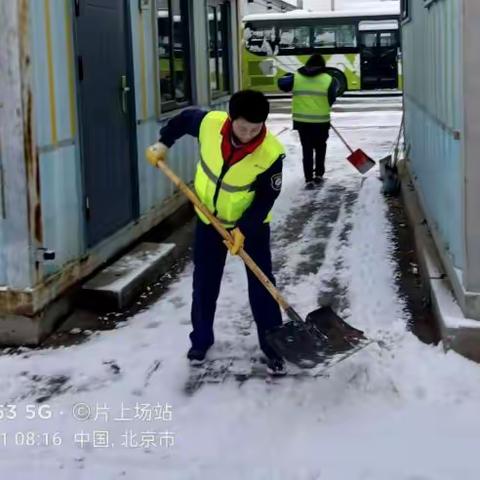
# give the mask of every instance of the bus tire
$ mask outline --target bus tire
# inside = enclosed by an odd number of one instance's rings
[[[336,96],[338,97],[343,95],[347,89],[348,85],[346,77],[343,72],[335,68],[327,67],[327,71],[330,75],[334,77],[337,82],[338,86],[338,88]]]

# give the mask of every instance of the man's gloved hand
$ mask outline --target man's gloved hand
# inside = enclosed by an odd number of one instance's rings
[[[145,154],[148,161],[151,164],[155,167],[157,167],[159,162],[165,162],[167,157],[168,148],[164,143],[158,142],[147,148]]]
[[[245,237],[239,228],[238,227],[233,229],[230,233],[232,238],[231,242],[224,241],[225,244],[229,250],[230,254],[233,255],[237,255],[239,251],[244,245]]]

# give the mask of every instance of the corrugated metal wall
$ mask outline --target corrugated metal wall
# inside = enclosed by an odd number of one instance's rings
[[[75,89],[71,2],[67,0],[30,0],[30,18],[36,143],[39,155],[40,181],[43,236],[45,247],[55,250],[56,258],[54,262],[49,262],[44,265],[44,275],[60,269],[66,262],[80,257],[84,250],[81,197],[82,185],[77,137],[76,94]]]
[[[471,293],[475,292],[477,298],[475,299],[471,296],[467,302],[471,307],[471,315],[480,320],[480,188],[480,84],[480,56],[479,52],[480,40],[480,2],[476,0],[463,0],[463,22],[462,26],[464,70],[463,87],[464,102],[463,106],[465,138],[464,144],[465,180],[465,205],[466,267],[464,271],[464,281],[465,289]]]
[[[3,232],[6,227],[5,217],[4,186],[3,161],[1,147],[1,142],[0,145],[0,286],[5,285],[7,281],[6,275],[6,271],[5,252],[4,236]]]
[[[36,185],[27,185],[27,181],[37,170],[37,159],[32,148],[32,109],[30,83],[31,72],[28,19],[28,5],[27,0],[15,2],[0,2],[0,79],[0,149],[2,181],[0,234],[1,240],[0,272],[1,283],[13,288],[24,289],[31,286],[34,274],[31,259],[33,238],[37,239],[41,229],[37,206],[38,200]]]
[[[164,116],[160,110],[156,50],[157,46],[156,23],[153,0],[150,9],[139,11],[139,0],[127,0],[130,11],[133,49],[138,153],[137,158],[139,174],[140,220],[108,239],[91,251],[86,251],[83,199],[83,184],[78,135],[76,76],[73,24],[73,0],[24,0],[22,14],[28,21],[27,38],[31,50],[27,67],[32,71],[31,90],[33,101],[33,135],[38,161],[38,172],[31,172],[31,189],[36,193],[37,179],[40,191],[40,204],[35,206],[35,233],[16,228],[23,236],[11,242],[11,226],[6,227],[2,210],[2,194],[0,190],[0,285],[21,289],[36,286],[43,278],[59,271],[68,272],[67,278],[72,282],[82,270],[74,270],[73,265],[85,265],[79,261],[91,253],[86,273],[122,248],[178,203],[167,201],[173,198],[174,189],[164,176],[146,163],[144,156],[144,149],[157,139],[159,130],[175,112]],[[193,103],[205,108],[226,109],[228,97],[211,102],[209,87],[209,76],[207,6],[206,0],[191,0],[192,12],[189,18],[192,23],[191,44]],[[192,181],[198,155],[197,141],[187,136],[172,149],[169,162],[178,174],[187,182]],[[239,86],[238,54],[237,1],[231,0],[231,42],[233,91]],[[42,246],[56,251],[56,258],[35,268],[35,277],[29,275],[35,264],[37,246]],[[19,250],[19,244],[23,248],[17,262],[5,261],[7,247]],[[22,190],[9,182],[4,183],[8,194],[15,190],[25,203],[25,173]],[[34,224],[25,212],[20,223],[25,226]],[[9,10],[13,25],[17,15],[17,8]],[[20,52],[15,48],[15,57],[10,63],[15,66]],[[29,94],[30,77],[23,79]],[[9,44],[18,40],[11,36],[3,44]],[[41,245],[32,245],[33,234]],[[5,162],[4,151],[0,151],[0,161]],[[19,136],[19,157],[22,144]],[[61,291],[52,286],[53,292]],[[14,164],[10,158],[9,168]]]
[[[5,204],[5,194],[4,177],[3,156],[1,142],[0,143],[0,286],[5,285],[7,282],[6,273],[5,248],[4,229],[6,228],[5,215],[6,217]]]
[[[461,4],[456,0],[441,0],[434,3],[427,9],[418,1],[410,1],[411,20],[403,25],[403,36],[406,126],[406,141],[412,168],[427,215],[443,241],[442,246],[451,258],[454,265],[459,268],[464,267],[463,221],[462,107],[461,84],[462,79],[461,44]]]
[[[45,276],[61,269],[70,261],[79,259],[86,251],[84,239],[82,179],[78,137],[74,45],[72,29],[72,2],[68,0],[30,0],[30,22],[32,45],[33,81],[36,140],[39,154],[42,220],[44,246],[56,251],[56,259],[44,265]],[[140,211],[141,218],[159,208],[174,192],[174,188],[160,172],[156,172],[145,162],[144,149],[157,139],[159,130],[169,117],[161,114],[159,110],[159,91],[157,86],[156,31],[155,16],[147,10],[140,13],[138,0],[129,0],[131,17],[136,101]],[[194,51],[193,94],[195,102],[207,108],[210,104],[208,78],[206,2],[196,1],[191,3],[194,9],[191,19],[194,30],[192,47]],[[187,181],[192,181],[198,153],[197,141],[185,136],[172,150],[169,161],[177,173]],[[232,5],[232,25],[235,39],[237,35],[235,21],[235,1]],[[237,72],[237,46],[233,50],[236,76]],[[215,108],[224,109],[226,105],[224,100],[216,103]],[[2,276],[0,267],[0,285]]]

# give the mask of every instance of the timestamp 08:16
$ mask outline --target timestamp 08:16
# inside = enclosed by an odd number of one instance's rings
[[[58,446],[62,445],[63,439],[60,432],[52,432],[54,433],[46,432],[24,431],[17,431],[19,432],[12,433],[0,432],[0,448],[3,448],[11,446],[19,447]]]

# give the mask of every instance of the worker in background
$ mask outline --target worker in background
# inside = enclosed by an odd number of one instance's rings
[[[330,126],[330,110],[336,98],[337,82],[327,71],[325,62],[321,54],[313,54],[302,68],[293,74],[289,73],[279,79],[278,84],[279,89],[286,92],[292,92],[292,106],[293,128],[298,131],[302,147],[304,175],[307,189],[311,189],[322,182],[325,171],[325,159]]]
[[[227,250],[222,238],[201,212],[197,210],[197,222],[194,247],[193,299],[191,313],[192,331],[190,335],[191,345],[187,357],[194,366],[203,363],[207,352],[214,342],[214,318],[227,251],[235,256],[242,246],[274,284],[270,246],[270,229],[271,209],[281,190],[284,149],[280,142],[266,129],[265,122],[269,113],[269,102],[262,93],[250,90],[234,93],[229,102],[229,113],[218,111],[209,112],[196,108],[187,109],[171,119],[165,127],[161,129],[159,142],[147,149],[147,159],[155,166],[166,159],[169,148],[186,133],[198,138],[200,147],[200,160],[197,165],[194,186],[197,195],[201,201],[231,233],[232,241]],[[284,375],[286,371],[283,359],[276,354],[266,341],[266,331],[282,324],[281,312],[278,305],[258,279],[247,268],[248,290],[250,303],[258,334],[260,346],[267,359],[267,369],[271,375]]]

